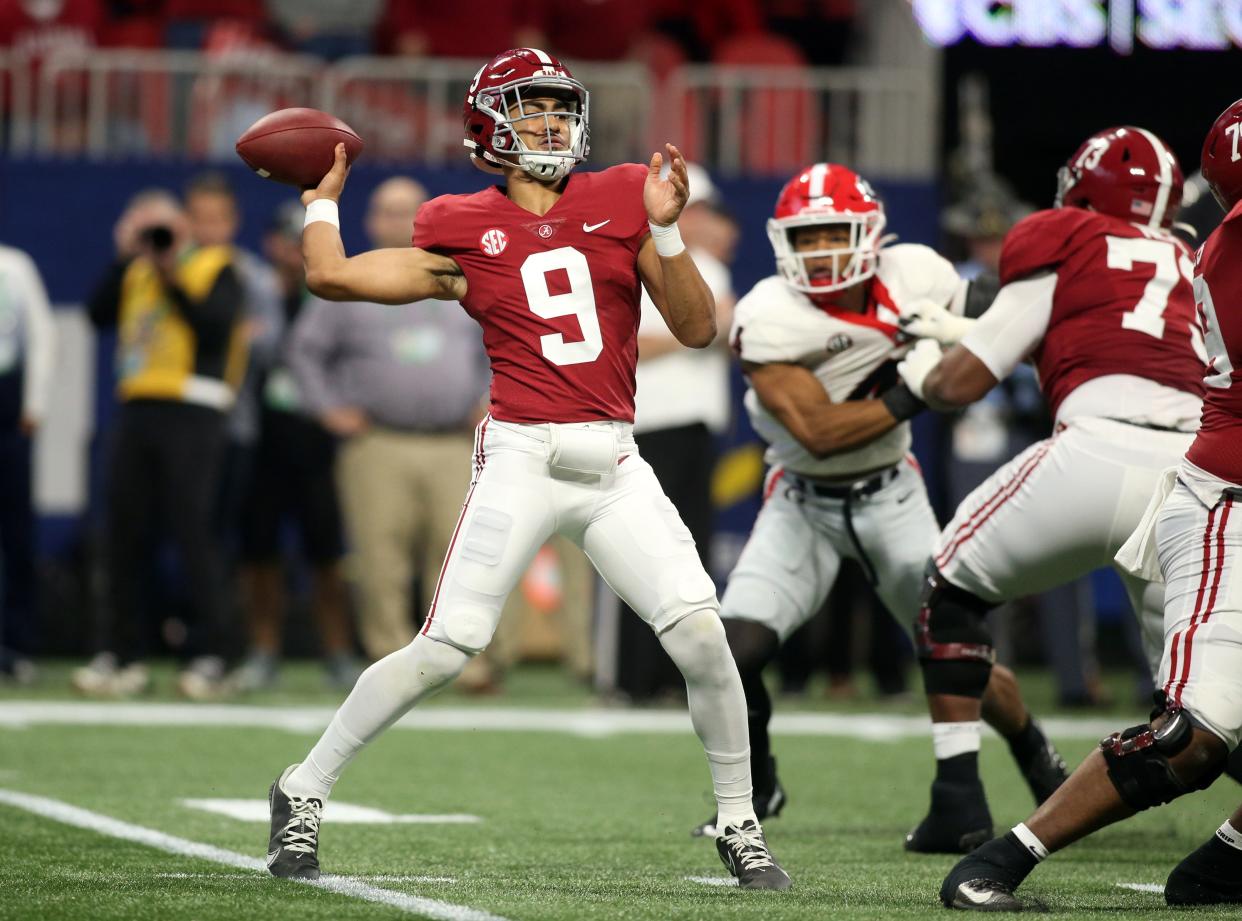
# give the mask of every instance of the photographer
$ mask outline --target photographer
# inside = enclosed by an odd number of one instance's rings
[[[178,691],[194,699],[215,697],[222,689],[223,661],[219,654],[225,625],[226,586],[211,523],[225,438],[225,419],[246,362],[241,320],[242,288],[230,246],[195,246],[190,242],[184,210],[170,194],[156,189],[135,196],[114,231],[119,259],[90,300],[89,313],[96,327],[117,329],[118,418],[115,426],[107,498],[107,573],[110,622],[103,632],[105,651],[73,675],[74,687],[93,696],[121,696],[144,691],[150,680],[142,660],[149,631],[143,612],[144,583],[151,570],[152,538],[161,531],[174,540],[187,583],[191,618],[188,647],[194,656],[178,678]]]

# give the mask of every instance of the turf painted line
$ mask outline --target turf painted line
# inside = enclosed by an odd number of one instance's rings
[[[1163,894],[1165,886],[1161,884],[1145,883],[1123,883],[1114,884],[1119,888],[1124,888],[1140,892],[1158,893]]]
[[[324,820],[336,824],[474,824],[483,821],[479,816],[467,814],[393,814],[374,808],[330,800],[324,805]],[[234,799],[212,798],[208,799],[183,799],[178,802],[186,807],[221,815],[240,821],[267,823],[271,819],[267,799]]]
[[[165,852],[203,860],[267,875],[266,863],[258,858],[163,833],[52,799],[0,788],[0,802],[64,824],[154,848]],[[443,921],[508,921],[502,917],[465,906],[377,887],[352,877],[328,875],[317,880],[296,880],[303,884],[366,901],[394,907],[412,915]]]
[[[736,887],[738,884],[738,879],[731,877],[701,876],[686,876],[684,880],[704,885],[720,887]]]
[[[377,883],[456,883],[456,878],[450,877],[399,875],[361,875],[353,878],[364,882]],[[171,872],[154,874],[158,878],[167,879],[253,880],[253,873]]]
[[[134,726],[146,727],[224,727],[278,729],[302,733],[320,733],[334,714],[333,708],[271,707],[161,703],[55,702],[13,701],[0,703],[0,727],[15,728],[38,725]],[[693,732],[687,712],[681,710],[551,709],[516,707],[431,707],[413,710],[394,725],[398,729],[417,730],[544,732],[601,738],[630,733],[681,734]],[[844,737],[884,742],[930,736],[930,723],[926,715],[906,716],[882,713],[822,713],[788,712],[774,715],[772,731],[786,736]],[[1123,727],[1124,717],[1105,718],[1053,718],[1040,721],[1050,736],[1062,739],[1099,739]]]

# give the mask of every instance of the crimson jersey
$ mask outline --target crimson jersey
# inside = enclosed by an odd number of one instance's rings
[[[1242,484],[1242,204],[1238,204],[1205,242],[1196,255],[1194,289],[1209,358],[1204,381],[1206,388],[1199,432],[1187,454],[1187,459],[1209,473],[1234,483]]]
[[[469,286],[462,305],[481,326],[492,369],[491,412],[496,419],[517,423],[574,422],[601,420],[633,421],[640,295],[637,253],[649,229],[642,194],[647,167],[629,163],[595,173],[571,173],[561,198],[542,218],[516,205],[499,186],[469,195],[445,195],[426,202],[418,211],[412,244],[455,259]]]
[[[1042,389],[1055,417],[1061,403],[1073,390],[1091,379],[1108,375],[1133,375],[1200,396],[1203,362],[1193,346],[1199,333],[1190,281],[1192,270],[1189,248],[1171,235],[1096,212],[1067,207],[1036,212],[1014,226],[1004,240],[1000,264],[1002,285],[1042,272],[1055,272],[1057,278],[1047,331],[1033,355]]]

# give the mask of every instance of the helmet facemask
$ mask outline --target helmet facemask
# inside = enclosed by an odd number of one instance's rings
[[[588,124],[589,93],[582,84],[573,78],[554,76],[539,76],[515,81],[493,89],[481,90],[475,98],[475,107],[495,122],[491,143],[492,150],[501,157],[484,152],[485,159],[495,166],[512,165],[522,169],[541,181],[552,182],[562,178],[589,153]],[[558,137],[552,118],[566,121],[569,141],[563,149],[549,148],[533,149],[527,146],[516,128],[520,122],[527,133],[542,120],[542,135],[550,139]],[[557,99],[563,104],[554,111],[523,114],[525,100],[549,97]]]
[[[785,281],[794,289],[807,294],[822,294],[845,289],[871,278],[876,273],[885,220],[882,211],[863,213],[805,214],[787,218],[771,218],[766,228],[776,256],[777,269]],[[850,232],[849,245],[819,250],[798,251],[794,245],[794,232],[800,226],[847,225]],[[831,259],[831,273],[827,276],[815,277],[806,260]]]

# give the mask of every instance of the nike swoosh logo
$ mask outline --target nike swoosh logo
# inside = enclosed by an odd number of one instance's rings
[[[901,504],[908,500],[913,494],[912,492],[904,495],[900,497],[896,500],[897,504]]]
[[[590,233],[604,226],[609,223],[611,219],[604,220],[606,221],[591,225],[584,222],[582,226],[583,232]]]
[[[958,890],[958,894],[974,905],[984,905],[991,899],[992,893],[986,890],[982,891],[978,890],[973,887],[972,883],[968,882],[959,885]]]

